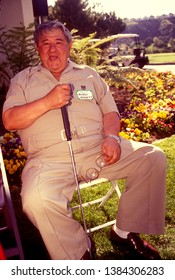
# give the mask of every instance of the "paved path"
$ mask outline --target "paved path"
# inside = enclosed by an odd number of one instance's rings
[[[164,72],[171,71],[174,75],[175,73],[175,64],[170,64],[172,65],[148,65],[144,66],[143,70],[144,69],[156,69],[154,70]]]

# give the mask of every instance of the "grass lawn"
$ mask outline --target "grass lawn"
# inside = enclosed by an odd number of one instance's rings
[[[154,54],[147,54],[149,58],[149,62],[150,64],[153,63],[175,63],[175,53],[158,53]]]
[[[165,234],[160,236],[142,236],[151,242],[160,252],[162,259],[169,260],[175,260],[175,183],[175,134],[174,136],[155,143],[155,144],[163,149],[167,157],[168,162],[167,175],[167,198],[166,221]],[[24,250],[25,258],[29,260],[34,260],[41,259],[39,260],[50,259],[38,232],[25,216],[22,212],[18,189],[12,193],[20,233]],[[138,255],[130,251],[129,248],[123,245],[118,246],[111,243],[109,239],[110,227],[105,228],[90,234],[95,242],[96,248],[96,254],[95,259],[100,260],[106,259],[109,260],[118,259],[125,260],[139,259]],[[102,223],[115,218],[115,216],[117,209],[116,201],[118,201],[117,195],[115,193],[106,203],[103,207],[99,207],[98,204],[89,207],[85,207],[85,215],[88,228]],[[82,198],[83,202],[88,201],[104,194],[105,194],[110,187],[110,183],[103,183],[87,189],[82,190]],[[81,220],[80,210],[76,210],[75,213],[76,219]],[[124,183],[123,181],[118,181],[121,190],[123,189]],[[73,204],[77,204],[77,198],[75,194]]]

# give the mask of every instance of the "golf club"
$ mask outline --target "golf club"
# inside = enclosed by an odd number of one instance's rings
[[[72,145],[71,141],[72,139],[71,135],[69,118],[68,117],[67,106],[63,106],[61,109],[62,116],[65,132],[67,140],[69,147],[70,154],[72,163],[73,172],[75,180],[77,190],[79,201],[81,212],[82,219],[83,221],[84,229],[86,236],[87,245],[87,249],[90,255],[91,260],[92,258],[92,257],[89,239],[87,233],[87,228],[85,220],[84,210],[83,209],[81,197],[80,190],[76,168],[76,167]],[[72,88],[71,89],[72,91]]]

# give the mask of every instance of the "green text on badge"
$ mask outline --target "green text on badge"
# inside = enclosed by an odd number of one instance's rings
[[[93,96],[92,91],[88,90],[78,90],[77,93],[78,99],[83,100],[92,100],[93,98]]]

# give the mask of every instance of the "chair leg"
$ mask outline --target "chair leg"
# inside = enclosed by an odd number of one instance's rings
[[[119,198],[121,197],[121,193],[117,182],[115,181],[111,181],[112,185],[114,186],[116,191]]]
[[[92,228],[87,229],[87,233],[91,233],[100,229],[104,228],[108,226],[114,225],[116,221],[117,220],[114,220],[107,222],[100,225],[96,226]]]
[[[113,193],[114,192],[116,191],[119,198],[120,198],[121,194],[119,187],[117,183],[118,182],[114,180],[109,182],[111,182],[111,187],[107,193],[103,197],[84,203],[83,202],[83,207],[89,206],[100,202],[99,207],[103,206],[105,203]],[[95,231],[106,227],[111,225],[115,224],[116,220],[112,220],[94,227],[93,228],[89,228],[87,229],[87,233],[90,233]],[[98,179],[88,183],[84,183],[80,185],[81,189],[89,187],[95,184],[103,183],[109,180],[105,178],[101,178],[99,179]],[[72,206],[72,210],[74,210],[81,207],[79,206],[81,205],[77,205],[73,207]]]
[[[114,181],[111,181],[112,186],[111,187],[109,191],[107,193],[103,198],[99,206],[103,206],[105,203],[115,190],[116,190],[118,196],[120,199],[121,194],[120,190],[116,181],[112,180]]]

